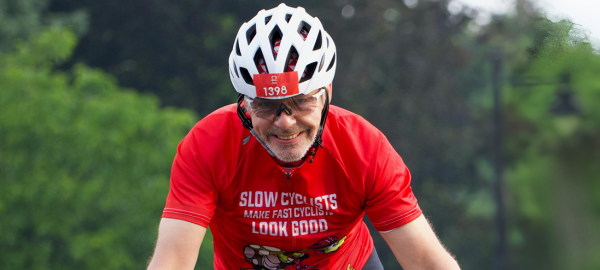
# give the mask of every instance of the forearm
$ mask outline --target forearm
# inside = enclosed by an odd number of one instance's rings
[[[383,238],[385,239],[398,261],[405,270],[455,270],[460,269],[456,261],[442,245],[427,222],[423,215],[409,223],[389,233],[382,233]]]
[[[459,270],[460,268],[457,262],[445,249],[435,252],[435,255],[431,254],[422,254],[415,257],[409,260],[404,259],[397,251],[392,250],[396,258],[401,265],[405,270]]]

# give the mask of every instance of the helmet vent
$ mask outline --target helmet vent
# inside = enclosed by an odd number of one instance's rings
[[[325,56],[325,54],[323,54],[323,55],[320,62],[318,72],[319,72],[321,71],[324,64]]]
[[[239,78],[239,73],[238,72],[236,63],[234,61],[234,70],[237,77]]]
[[[326,38],[327,44],[327,48],[329,48],[329,40],[327,36]]]
[[[268,24],[272,17],[272,15],[265,17],[265,24]]]
[[[277,26],[275,26],[275,27],[272,31],[269,36],[270,43],[272,50],[271,50],[276,61],[277,57],[279,49],[279,43],[281,40],[283,35],[279,27]]]
[[[238,56],[241,56],[241,51],[239,45],[239,40],[237,40],[236,43],[236,52]]]
[[[256,25],[254,24],[247,30],[246,35],[247,39],[247,43],[250,44],[255,36],[256,34]]]
[[[321,49],[322,43],[323,43],[322,41],[322,37],[320,29],[318,35],[318,36],[314,46],[313,51],[315,51],[319,49]]]
[[[253,83],[253,80],[249,73],[247,69],[243,68],[240,68],[240,73],[241,73],[243,78],[247,84],[251,85],[255,85]]]
[[[254,61],[257,69],[260,75],[261,74],[269,73],[263,54],[261,49],[259,48],[256,53],[254,57]]]
[[[311,79],[315,71],[317,64],[317,62],[314,62],[306,66],[305,71],[306,72],[305,74],[299,82],[300,83],[301,83],[310,79]]]
[[[326,71],[330,71],[328,70],[332,69],[333,66],[335,62],[336,58],[336,54],[335,53]]]
[[[306,36],[310,32],[311,26],[309,24],[304,21],[302,21],[299,26],[298,31],[299,34],[302,35],[304,29]]]
[[[294,46],[291,46],[291,47],[286,60],[286,67],[284,67],[284,71],[282,72],[290,71],[294,71],[296,66],[299,54],[298,53]]]
[[[289,22],[292,16],[292,14],[286,14],[285,18],[286,22],[290,23]]]

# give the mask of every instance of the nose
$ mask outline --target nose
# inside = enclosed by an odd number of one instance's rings
[[[294,126],[296,122],[295,118],[291,115],[289,115],[286,113],[282,113],[278,115],[280,116],[276,116],[274,120],[274,125],[281,129],[288,129],[293,126]]]

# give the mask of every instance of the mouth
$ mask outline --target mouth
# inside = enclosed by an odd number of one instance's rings
[[[304,137],[305,132],[303,131],[301,132],[296,133],[276,134],[271,134],[272,141],[277,144],[282,145],[294,145],[302,140],[305,136]]]
[[[302,132],[299,133],[290,135],[284,136],[286,135],[273,135],[279,139],[284,140],[290,140],[295,138],[299,136]]]

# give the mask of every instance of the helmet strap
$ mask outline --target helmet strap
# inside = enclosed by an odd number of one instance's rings
[[[309,163],[313,162],[316,155],[317,150],[320,148],[324,148],[322,144],[323,140],[322,141],[322,136],[328,114],[329,104],[329,98],[327,90],[325,93],[325,103],[322,112],[319,128],[312,147],[312,151],[310,151],[306,157],[306,158],[311,157]]]
[[[237,113],[245,129],[252,130],[253,127],[251,119],[246,115],[247,110],[246,112],[245,106],[242,106],[242,102],[244,102],[244,97],[243,93],[238,95],[237,104]]]

